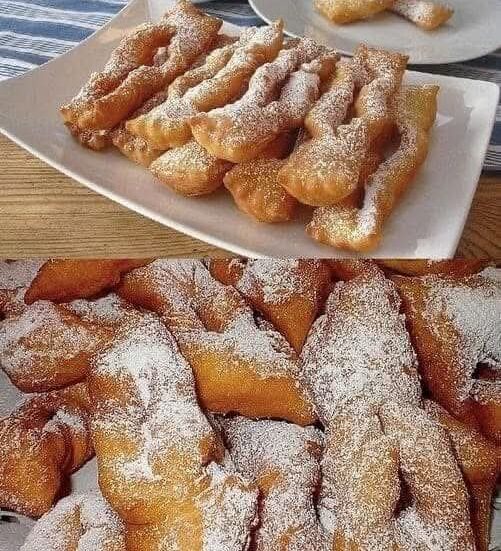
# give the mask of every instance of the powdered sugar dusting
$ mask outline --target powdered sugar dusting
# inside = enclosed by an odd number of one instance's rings
[[[0,261],[0,290],[13,290],[28,287],[35,277],[41,267],[46,261],[46,259],[30,259],[28,260]]]

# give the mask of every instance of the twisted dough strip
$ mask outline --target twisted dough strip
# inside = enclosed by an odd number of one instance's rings
[[[330,73],[338,58],[335,53],[317,44],[310,39],[304,38],[279,53],[275,60],[260,67],[251,78],[247,92],[236,102],[205,113],[200,113],[191,118],[190,123],[194,139],[217,157],[236,163],[254,159],[279,134],[299,127],[314,101],[319,97],[321,84]]]
[[[428,152],[429,132],[436,117],[436,100],[438,86],[409,86],[403,88],[395,100],[397,126],[400,137],[400,144],[396,152],[380,165],[378,169],[371,175],[365,184],[365,197],[361,208],[349,202],[319,208],[314,211],[313,219],[307,227],[307,231],[315,240],[340,248],[358,251],[371,251],[380,243],[384,223],[393,210],[398,200],[413,180],[417,171],[425,160]]]
[[[127,525],[127,551],[156,551],[163,549],[182,551],[248,551],[252,532],[258,521],[257,501],[258,495],[256,487],[245,480],[225,461],[224,468],[212,462],[206,469],[211,481],[210,485],[193,500],[189,507],[179,509],[165,521],[157,525]]]
[[[457,459],[466,481],[470,497],[470,507],[473,531],[477,541],[477,551],[488,551],[490,537],[491,507],[492,499],[500,469],[500,450],[478,432],[449,415],[446,410],[434,402],[426,400],[425,408],[429,415],[441,425],[450,436]]]
[[[221,456],[221,448],[210,425],[198,406],[191,369],[181,355],[173,338],[162,323],[153,315],[138,314],[130,316],[127,322],[119,328],[111,345],[97,356],[88,378],[89,391],[94,405],[92,420],[92,435],[98,463],[99,483],[102,492],[124,521],[136,524],[150,524],[157,523],[202,491],[209,484],[203,466]]]
[[[323,507],[332,513],[330,526],[338,549],[433,550],[432,541],[438,542],[441,550],[474,550],[473,537],[470,526],[466,490],[446,434],[421,408],[421,391],[415,355],[405,328],[405,319],[399,314],[400,302],[395,286],[378,271],[370,271],[346,283],[338,283],[327,303],[326,314],[315,322],[302,353],[304,379],[320,418],[328,430],[322,468],[323,476],[322,495]]]
[[[93,74],[88,82],[70,103],[61,107],[61,113],[66,123],[74,125],[81,130],[96,130],[111,129],[154,94],[187,69],[198,56],[210,47],[216,36],[221,25],[221,21],[203,14],[186,0],[178,0],[175,6],[164,17],[159,24],[143,24],[131,34],[124,38],[114,51],[102,72]],[[158,49],[167,46],[166,55],[155,65],[154,56]]]
[[[92,454],[92,446],[87,416],[89,405],[86,385],[77,385],[61,391],[33,396],[25,401],[9,415],[0,420],[0,506],[25,515],[36,517],[48,511],[56,499],[67,476],[86,462]]]
[[[261,492],[259,525],[253,537],[252,548],[256,551],[280,550],[285,551],[331,551],[332,544],[321,526],[316,512],[314,500],[319,486],[321,477],[319,460],[322,450],[323,442],[323,433],[312,427],[303,428],[292,424],[267,420],[255,421],[241,417],[235,417],[228,419],[220,419],[219,423],[230,454],[239,472],[249,479],[255,481]]]
[[[450,19],[455,11],[443,4],[438,3],[425,0],[395,0],[390,9],[394,12],[406,18],[421,28],[427,30],[433,30],[442,25]]]
[[[41,517],[32,529],[20,551],[82,551],[86,549],[94,551],[125,551],[126,549],[123,523],[100,494],[78,494],[61,499],[54,508]]]
[[[406,58],[399,54],[368,48],[362,45],[358,48],[352,61],[339,63],[327,90],[312,108],[305,120],[305,125],[312,138],[298,146],[279,173],[279,182],[289,193],[303,203],[314,206],[325,206],[332,205],[354,194],[364,180],[366,171],[375,162],[372,158],[388,136],[393,124],[393,114],[390,106],[393,96],[400,85],[406,64]],[[348,124],[343,124],[349,114],[355,90],[362,86],[355,102],[355,117]]]
[[[402,298],[411,331],[420,360],[420,365],[423,378],[432,397],[454,416],[482,433],[499,444],[501,440],[501,381],[476,379],[476,370],[483,365],[498,367],[501,361],[501,284],[499,278],[500,270],[488,269],[479,274],[461,278],[431,275],[418,278],[394,278]]]
[[[285,339],[267,323],[255,321],[252,311],[235,289],[223,285],[216,281],[200,261],[180,261],[158,260],[149,265],[129,273],[123,280],[118,290],[119,294],[130,302],[157,312],[174,335],[183,353],[193,368],[197,382],[197,390],[203,404],[209,410],[222,413],[234,411],[252,417],[267,417],[284,418],[300,424],[309,424],[314,418],[311,408],[298,384],[299,366],[296,355]]]
[[[274,59],[283,44],[283,24],[279,21],[267,27],[244,29],[238,42],[216,50],[209,54],[204,64],[186,73],[173,82],[169,88],[169,96],[167,100],[146,114],[127,122],[127,129],[146,140],[156,149],[163,150],[184,145],[191,137],[190,118],[196,114],[223,106],[239,97],[253,74],[259,66]]]
[[[315,8],[336,24],[344,24],[373,16],[391,7],[395,0],[314,0]]]
[[[330,287],[330,275],[328,267],[321,260],[298,260],[294,259],[276,260],[236,260],[212,259],[209,265],[210,273],[225,285],[232,285],[243,295],[253,308],[261,312],[284,336],[296,351],[300,352],[312,324],[323,305]]]

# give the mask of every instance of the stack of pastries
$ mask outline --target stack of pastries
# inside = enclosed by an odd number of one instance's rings
[[[21,549],[25,551],[250,551],[488,551],[491,500],[500,469],[501,419],[501,270],[482,262],[267,260],[26,260],[0,262],[0,367],[24,396],[20,404],[0,420],[0,508],[39,519]],[[68,494],[68,477],[96,455],[99,492]]]
[[[295,219],[302,210],[311,210],[307,232],[312,238],[335,247],[362,251],[376,249],[382,237],[383,225],[427,157],[431,131],[436,117],[438,85],[402,85],[407,59],[406,55],[360,46],[351,60],[341,60],[335,52],[309,38],[285,39],[281,20],[261,28],[245,28],[238,38],[219,33],[222,21],[201,12],[186,0],[181,0],[157,23],[146,23],[121,39],[102,71],[94,73],[76,96],[60,108],[65,125],[80,143],[96,151],[112,145],[130,159],[148,168],[152,175],[176,192],[186,196],[208,195],[225,186],[241,211],[260,222],[275,223]]]

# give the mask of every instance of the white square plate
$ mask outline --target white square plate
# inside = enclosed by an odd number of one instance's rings
[[[344,252],[316,243],[305,234],[304,227],[310,214],[306,211],[296,222],[271,225],[254,222],[236,209],[230,196],[222,190],[210,196],[194,199],[179,196],[153,178],[147,170],[132,163],[115,151],[97,153],[83,148],[73,140],[62,123],[58,111],[59,106],[73,96],[96,68],[103,66],[110,52],[123,34],[150,17],[147,0],[134,0],[104,28],[66,54],[26,74],[0,84],[0,131],[20,145],[49,164],[95,191],[147,217],[206,242],[238,254],[256,257],[320,257],[349,256]],[[425,165],[387,224],[382,244],[373,256],[391,258],[446,258],[454,255],[475,192],[494,121],[499,92],[498,86],[485,82],[408,72],[405,81],[416,83],[438,83],[441,87],[438,116],[433,133],[430,153]],[[226,26],[226,32],[236,27]]]

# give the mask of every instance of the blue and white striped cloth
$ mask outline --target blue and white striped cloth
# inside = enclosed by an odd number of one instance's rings
[[[65,52],[104,24],[126,4],[127,0],[0,0],[0,80],[18,75],[51,59]],[[501,49],[493,54],[468,62],[436,66],[425,66],[416,68],[419,70],[475,79],[488,80],[501,86]],[[209,12],[238,25],[254,25],[262,23],[249,6],[246,0],[201,1],[201,6]],[[484,166],[486,170],[501,171],[501,106],[498,106],[496,125],[491,140]]]

